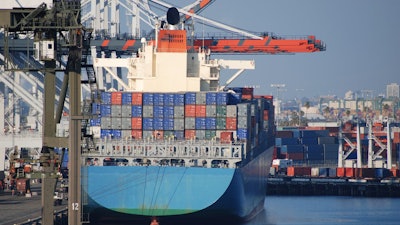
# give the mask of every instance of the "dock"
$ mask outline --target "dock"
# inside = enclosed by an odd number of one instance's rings
[[[2,192],[0,192],[0,225],[36,225],[41,224],[41,212],[42,208],[41,197],[41,183],[37,183],[35,184],[31,184],[31,195],[20,195],[16,193],[13,196],[11,190],[5,190]],[[67,201],[65,201],[60,205],[54,207],[54,224],[67,224]]]
[[[268,184],[267,195],[305,195],[303,196],[311,195],[351,196],[376,197],[400,197],[400,180],[398,179],[383,180],[371,179],[358,179],[336,178],[323,178],[301,177],[270,177],[267,182]]]

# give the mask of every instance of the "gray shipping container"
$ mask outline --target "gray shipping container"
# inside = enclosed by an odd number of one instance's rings
[[[185,128],[185,119],[181,118],[174,118],[174,130],[184,130]]]
[[[196,130],[196,138],[202,140],[206,139],[205,138],[205,130]]]
[[[174,118],[184,118],[185,111],[184,106],[174,106]]]
[[[237,128],[240,129],[245,129],[250,128],[251,124],[251,121],[250,117],[244,116],[238,116],[237,119]]]
[[[132,121],[131,117],[127,118],[123,117],[122,119],[121,117],[121,129],[124,130],[131,130],[132,128]]]
[[[100,123],[101,129],[111,129],[111,117],[101,117],[101,125]]]
[[[124,138],[128,138],[132,137],[132,131],[130,130],[122,130],[121,133],[121,137]]]
[[[143,105],[143,117],[149,117],[149,118],[153,117],[153,111],[154,107],[150,105]]]
[[[121,117],[132,117],[132,106],[130,105],[122,105],[121,108]]]
[[[206,103],[206,92],[197,92],[196,95],[196,104],[203,105],[207,104]]]
[[[111,105],[111,117],[121,117],[121,111],[122,113],[121,105]]]
[[[240,117],[247,117],[251,112],[251,108],[249,103],[240,103],[238,104],[237,105],[238,116]]]
[[[116,117],[112,117],[111,124],[111,129],[121,129],[122,127],[121,128],[122,124],[122,118]]]
[[[195,129],[195,117],[187,117],[183,120],[185,120],[185,127],[184,125],[185,129]]]
[[[154,138],[154,131],[151,131],[143,130],[142,137],[144,139],[149,139]]]
[[[217,113],[216,115],[216,105],[206,105],[206,117],[216,117]]]
[[[237,105],[227,105],[227,112],[226,116],[229,117],[236,117],[237,115]]]

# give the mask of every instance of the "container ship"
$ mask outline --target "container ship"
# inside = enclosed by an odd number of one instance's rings
[[[201,219],[224,218],[241,221],[250,219],[263,210],[266,193],[266,184],[274,147],[274,109],[272,96],[255,96],[252,88],[220,86],[219,82],[221,66],[244,68],[254,67],[254,61],[221,60],[211,59],[209,51],[202,49],[193,49],[187,36],[187,31],[179,28],[174,19],[167,18],[168,22],[157,27],[155,40],[141,40],[142,46],[134,57],[116,59],[94,58],[94,65],[116,66],[121,65],[128,69],[128,91],[102,91],[100,101],[91,102],[91,112],[95,118],[90,120],[87,130],[93,138],[93,143],[87,143],[89,147],[82,152],[82,202],[84,206],[84,213],[89,215],[91,221],[109,218],[124,218],[129,219],[157,217],[164,221],[169,218],[179,219],[187,217]]]

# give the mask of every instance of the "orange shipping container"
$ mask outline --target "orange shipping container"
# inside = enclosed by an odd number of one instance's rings
[[[269,110],[264,110],[263,113],[263,119],[264,121],[268,121],[269,119]]]
[[[206,117],[206,105],[195,105],[195,116],[198,117]]]
[[[111,104],[114,105],[121,105],[122,103],[122,92],[111,92]]]
[[[185,139],[187,139],[187,140],[195,138],[196,132],[196,130],[190,130],[192,129],[188,130],[190,129],[186,130],[185,131]]]
[[[355,168],[345,168],[345,177],[355,177]]]
[[[131,121],[132,123],[131,125],[132,129],[136,129],[141,130],[142,128],[142,118],[140,117],[132,117]]]
[[[225,131],[227,132],[221,132],[220,137],[221,144],[222,143],[231,143],[233,140],[233,132]]]
[[[344,167],[338,167],[336,170],[336,176],[339,177],[345,177],[345,173],[346,171]]]
[[[393,177],[400,177],[400,170],[395,168],[392,168],[391,171]]]
[[[227,117],[226,120],[226,129],[231,130],[237,130],[237,118],[235,117]]]
[[[185,116],[188,117],[195,117],[196,115],[196,105],[187,104],[186,106],[185,104]]]
[[[131,130],[131,134],[132,138],[137,139],[142,139],[142,137],[143,133],[141,129],[139,130]]]
[[[132,95],[132,105],[142,105],[143,95],[143,93],[139,92],[133,92]]]
[[[400,132],[393,132],[394,136],[393,141],[393,143],[397,144],[400,143]]]

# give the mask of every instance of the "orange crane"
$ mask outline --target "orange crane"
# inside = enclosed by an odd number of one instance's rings
[[[187,48],[196,50],[203,49],[208,49],[214,54],[233,54],[237,53],[244,54],[283,54],[306,53],[325,51],[326,47],[324,43],[312,35],[291,37],[278,36],[271,32],[267,32],[256,34],[247,32],[200,16],[196,14],[201,11],[216,0],[201,0],[188,7],[188,10],[182,9],[178,9],[181,14],[180,21],[187,24],[194,18],[219,28],[230,31],[230,33],[215,35],[209,35],[206,37],[192,37],[192,42],[188,42]],[[121,55],[125,52],[136,52],[141,46],[141,39],[119,40],[110,39],[112,40],[95,40],[91,42],[98,47],[102,50],[118,51]],[[173,6],[158,0],[150,0],[150,1],[167,8],[172,8]],[[233,36],[232,33],[237,33],[238,35]]]

